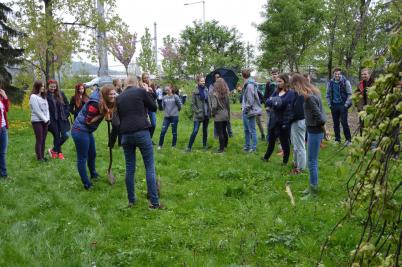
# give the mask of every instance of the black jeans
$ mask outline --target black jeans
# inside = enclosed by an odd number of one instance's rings
[[[218,122],[215,122],[215,128],[216,128],[219,140],[219,150],[222,151],[223,151],[226,146],[227,148],[228,142],[228,136],[227,129],[228,121],[222,121]]]
[[[274,151],[275,145],[277,138],[279,138],[282,149],[284,153],[283,159],[283,163],[287,163],[289,159],[290,151],[290,128],[288,124],[284,129],[281,125],[269,130],[268,137],[268,147],[266,153],[265,152],[264,158],[268,160]]]
[[[61,147],[69,137],[67,132],[64,132],[62,124],[63,122],[60,120],[56,120],[58,121],[53,121],[49,124],[48,128],[49,132],[51,132],[53,136],[53,149],[52,149],[54,152],[61,153]]]
[[[335,137],[335,141],[339,142],[341,141],[340,130],[340,124],[342,124],[343,131],[346,141],[351,141],[351,134],[350,129],[348,123],[348,109],[342,104],[333,104],[331,107],[331,112],[333,121]]]

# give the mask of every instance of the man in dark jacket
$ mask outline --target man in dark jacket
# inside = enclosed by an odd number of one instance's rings
[[[156,179],[154,161],[153,147],[149,129],[151,126],[147,118],[147,111],[155,112],[157,107],[151,95],[151,92],[139,87],[134,77],[127,78],[127,88],[117,97],[117,113],[120,119],[119,132],[121,136],[121,142],[124,151],[126,164],[126,186],[128,195],[129,207],[133,206],[136,202],[134,190],[134,178],[136,162],[136,148],[139,148],[145,165],[146,173],[147,190],[150,197],[150,203],[149,207],[153,209],[160,209],[162,206],[159,202]]]
[[[351,145],[351,136],[350,129],[348,123],[348,110],[352,104],[351,99],[352,94],[352,90],[350,82],[341,74],[341,68],[335,68],[333,72],[333,78],[328,82],[327,87],[326,96],[327,102],[331,110],[333,121],[335,137],[335,141],[339,143],[341,142],[340,129],[340,124],[341,122],[346,142],[344,144],[348,146]]]

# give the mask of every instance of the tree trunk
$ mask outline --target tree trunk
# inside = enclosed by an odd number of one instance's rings
[[[357,24],[356,30],[352,39],[351,45],[346,53],[345,66],[348,71],[351,67],[352,65],[352,61],[354,54],[355,50],[360,39],[363,33],[364,29],[365,22],[367,17],[368,9],[371,2],[371,0],[360,0],[360,13],[359,20]]]
[[[338,18],[338,12],[335,12],[335,16],[332,23],[330,25],[329,41],[328,58],[327,70],[328,72],[328,79],[330,80],[332,77],[333,59],[333,52],[335,40],[335,32],[337,24]]]
[[[127,78],[129,76],[128,73],[128,64],[127,66],[125,65],[126,74]]]
[[[45,22],[46,32],[46,38],[47,43],[45,55],[45,73],[44,73],[46,81],[51,80],[49,79],[54,79],[55,75],[53,65],[54,56],[52,51],[53,45],[53,33],[51,29],[51,25],[53,21],[53,19],[52,0],[44,0],[45,8],[46,24]]]

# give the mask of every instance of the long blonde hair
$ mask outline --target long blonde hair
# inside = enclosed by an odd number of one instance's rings
[[[296,73],[292,75],[291,81],[291,85],[299,95],[303,95],[305,99],[309,97],[310,94],[314,94],[318,96],[320,95],[320,91],[306,79],[303,75]]]

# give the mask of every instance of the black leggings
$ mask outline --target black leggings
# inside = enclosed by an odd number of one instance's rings
[[[264,159],[269,159],[273,152],[275,147],[276,139],[279,138],[284,154],[283,159],[283,163],[287,164],[288,160],[289,160],[290,150],[290,129],[288,125],[286,128],[282,128],[282,126],[276,126],[275,128],[271,129],[269,129],[268,140],[268,147],[266,152],[264,156]]]
[[[216,128],[219,140],[219,150],[223,151],[226,146],[227,148],[228,142],[228,136],[227,129],[228,121],[221,121],[219,122],[215,122],[215,128]]]

